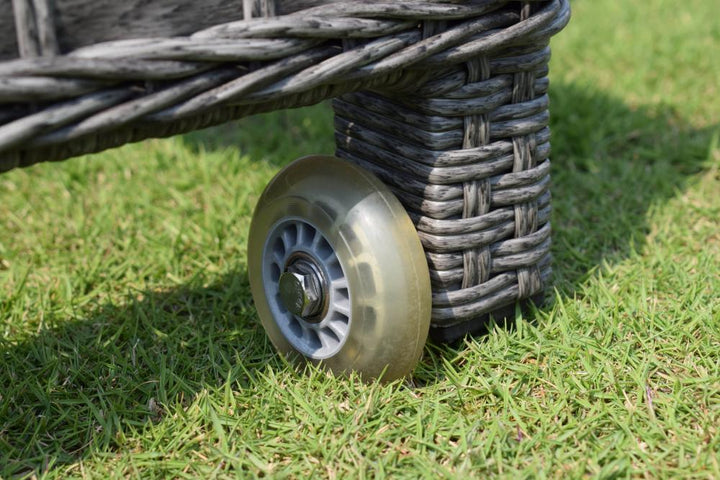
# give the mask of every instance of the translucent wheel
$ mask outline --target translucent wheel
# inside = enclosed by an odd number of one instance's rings
[[[336,373],[356,371],[368,378],[396,379],[409,374],[421,356],[429,329],[431,306],[431,290],[426,259],[416,231],[404,208],[384,184],[367,171],[334,157],[313,156],[297,160],[278,173],[263,192],[255,211],[250,229],[248,260],[251,289],[259,316],[273,344],[286,355],[320,364]]]

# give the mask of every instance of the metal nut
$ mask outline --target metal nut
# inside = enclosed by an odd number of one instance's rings
[[[322,294],[319,283],[312,273],[303,273],[288,270],[282,274],[279,281],[279,287],[281,299],[286,308],[292,313],[303,318],[307,318],[317,314],[322,306]]]

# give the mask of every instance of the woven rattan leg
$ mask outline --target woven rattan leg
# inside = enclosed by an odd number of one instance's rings
[[[337,154],[372,171],[392,188],[413,219],[427,256],[433,289],[432,336],[436,339],[449,340],[484,329],[489,316],[503,317],[513,313],[516,302],[541,301],[550,275],[550,241],[549,144],[547,82],[547,62],[550,53],[547,45],[528,45],[500,51],[490,57],[475,58],[459,67],[430,74],[424,84],[391,92],[364,92],[345,95],[335,101]]]

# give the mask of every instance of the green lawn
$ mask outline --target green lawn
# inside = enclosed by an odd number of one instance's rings
[[[716,0],[575,1],[573,21],[553,42],[552,78],[553,170],[555,287],[549,306],[456,347],[430,346],[412,381],[384,385],[334,378],[316,370],[298,372],[275,354],[257,320],[248,287],[245,250],[251,211],[267,181],[289,160],[311,153],[332,152],[332,115],[327,105],[251,118],[232,125],[167,140],[151,141],[59,164],[46,164],[0,176],[0,477],[256,477],[398,478],[537,477],[657,477],[720,478],[720,6]]]

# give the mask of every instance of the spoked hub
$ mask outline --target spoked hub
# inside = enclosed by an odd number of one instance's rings
[[[321,359],[334,355],[344,344],[350,324],[350,297],[344,272],[335,251],[316,227],[302,219],[285,219],[272,229],[268,238],[263,256],[269,271],[267,288],[271,293],[271,308],[278,316],[280,328],[293,346],[310,358]]]

